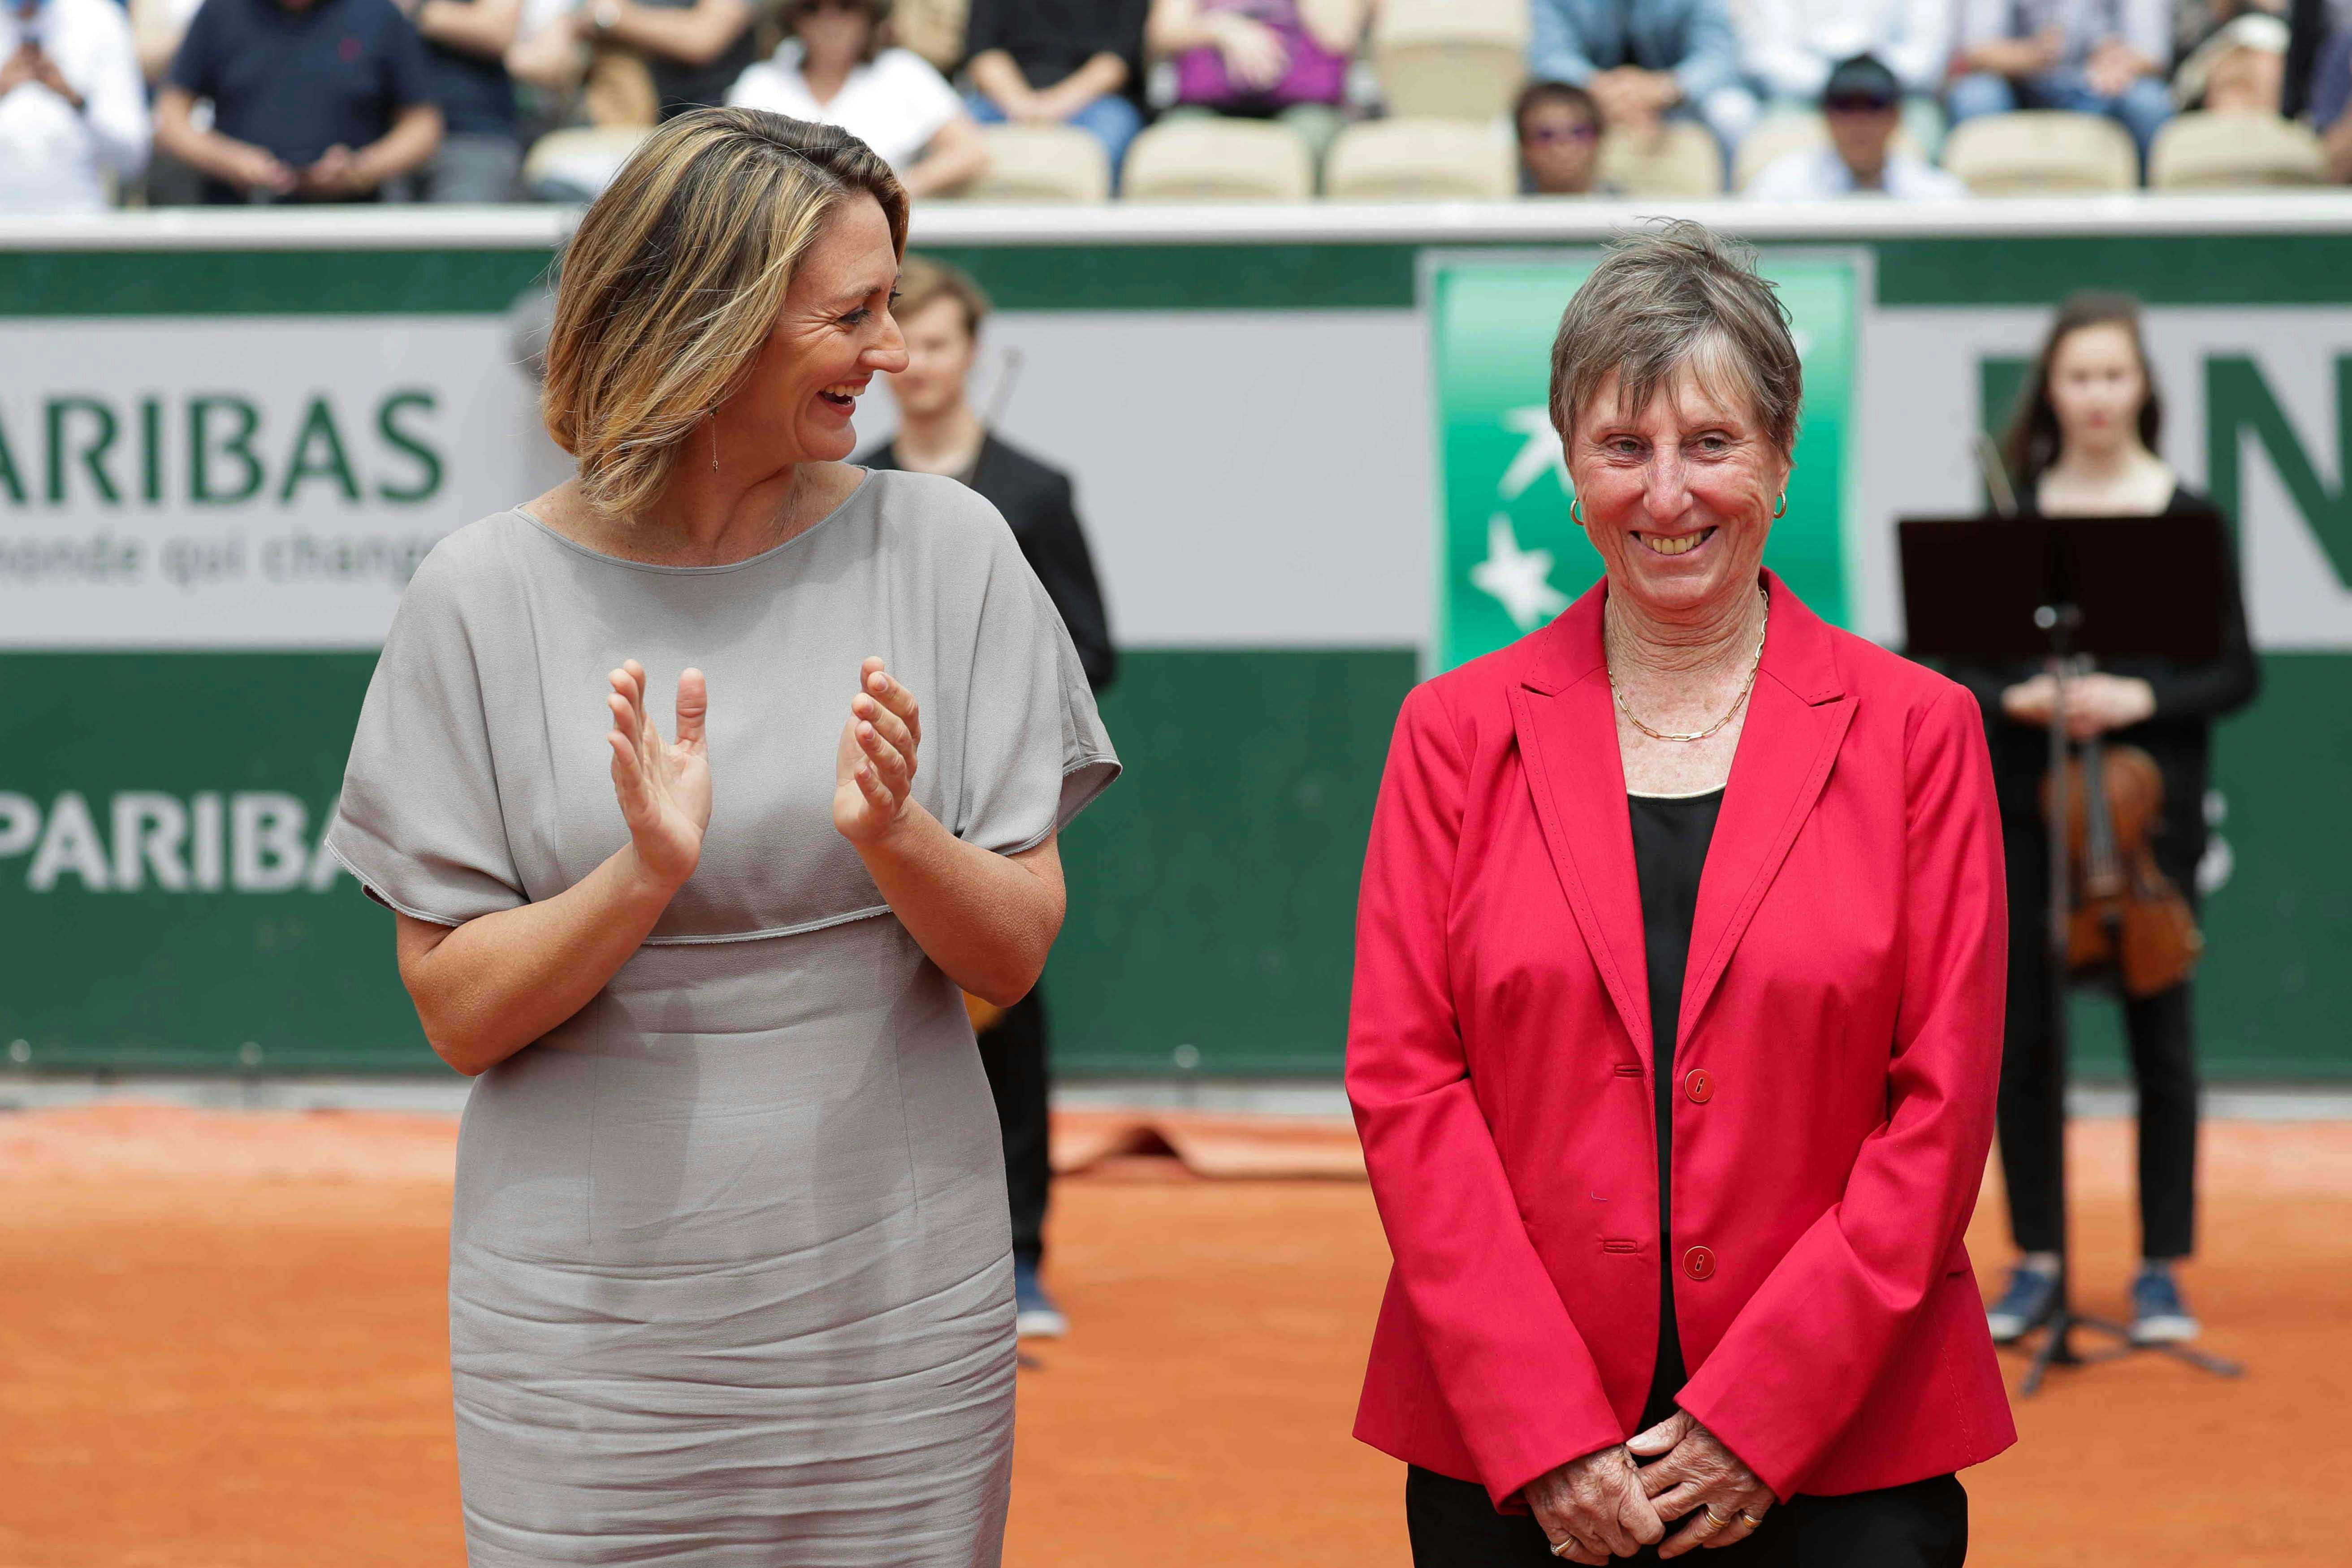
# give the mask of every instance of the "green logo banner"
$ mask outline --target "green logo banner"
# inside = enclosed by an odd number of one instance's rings
[[[1444,670],[1505,645],[1546,623],[1599,578],[1600,561],[1570,518],[1569,481],[1548,413],[1550,348],[1560,315],[1601,254],[1587,248],[1531,257],[1444,254],[1431,258],[1423,279],[1431,333],[1440,535],[1432,668]],[[1762,268],[1789,310],[1804,371],[1805,397],[1786,515],[1775,525],[1766,560],[1816,612],[1842,625],[1849,619],[1844,525],[1853,510],[1848,456],[1861,260],[1834,252],[1766,252]]]

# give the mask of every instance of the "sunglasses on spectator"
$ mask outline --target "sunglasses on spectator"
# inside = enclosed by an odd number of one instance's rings
[[[1528,129],[1523,139],[1528,142],[1544,143],[1558,142],[1594,142],[1600,133],[1599,127],[1590,121],[1569,126],[1538,126]]]
[[[1893,100],[1868,94],[1846,94],[1828,98],[1823,100],[1824,111],[1833,113],[1861,113],[1882,112],[1894,109],[1895,105]]]

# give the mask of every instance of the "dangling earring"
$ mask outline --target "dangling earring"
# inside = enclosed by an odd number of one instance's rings
[[[1787,504],[1787,494],[1785,489],[1780,497],[1773,516],[1775,521],[1785,515]]]
[[[1571,521],[1580,529],[1586,526],[1580,513],[1578,498],[1572,495],[1570,509]]]
[[[711,466],[714,475],[719,471],[719,456],[714,413],[706,413],[706,418],[709,421],[712,438],[712,461]]]

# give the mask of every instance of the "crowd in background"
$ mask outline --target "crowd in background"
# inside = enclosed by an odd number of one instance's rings
[[[0,0],[0,214],[76,213],[116,205],[395,200],[467,203],[591,198],[627,153],[630,132],[698,105],[738,104],[844,124],[888,159],[918,198],[957,194],[984,174],[993,124],[1065,124],[1098,141],[1115,178],[1130,142],[1150,122],[1236,116],[1287,125],[1318,164],[1344,128],[1383,109],[1365,53],[1380,0]],[[2105,116],[2126,129],[2142,159],[2170,116],[2195,109],[2301,120],[2320,136],[2330,180],[2352,184],[2352,0],[1489,0],[1526,6],[1526,87],[1511,117],[1524,194],[1609,195],[1601,142],[1687,121],[1713,133],[1727,169],[1759,125],[1817,113],[1824,130],[1737,182],[1759,199],[1963,194],[1936,161],[1950,127],[2017,109],[2064,109]],[[552,133],[585,127],[619,134],[563,139]]]

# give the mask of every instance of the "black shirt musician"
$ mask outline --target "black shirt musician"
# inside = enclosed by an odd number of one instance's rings
[[[910,469],[955,477],[982,494],[1004,516],[1024,557],[1061,614],[1090,684],[1098,694],[1111,682],[1117,668],[1103,599],[1066,475],[1002,440],[970,405],[967,390],[989,301],[971,279],[951,267],[910,255],[903,265],[897,315],[907,342],[908,364],[892,382],[903,421],[898,437],[858,459],[871,468]],[[1066,1331],[1065,1320],[1040,1283],[1044,1223],[1049,1196],[1047,1034],[1041,986],[1002,1014],[975,1004],[974,1020],[1003,1132],[1013,1231],[1019,1331],[1025,1337],[1051,1337]]]
[[[2063,1218],[2052,1095],[2047,963],[2048,831],[2041,803],[2054,692],[2050,676],[2032,664],[1955,668],[1986,709],[2003,818],[2011,922],[2010,984],[1998,1128],[2014,1240],[2022,1256],[2001,1299],[1988,1312],[1995,1340],[2008,1343],[2041,1325],[2053,1306]],[[2161,409],[2133,299],[2084,293],[2063,304],[2025,386],[2003,453],[2022,511],[2050,516],[2129,516],[2210,510],[2157,454]],[[2157,868],[2194,910],[2207,840],[2206,802],[2212,722],[2252,701],[2260,683],[2232,552],[2224,555],[2222,651],[2215,660],[2192,664],[2159,659],[2114,661],[2080,679],[2068,691],[2069,731],[2146,752],[2161,776],[2163,799],[2149,846]],[[2149,994],[2124,996],[2124,1018],[2139,1102],[2138,1173],[2143,1261],[2133,1286],[2133,1338],[2146,1343],[2191,1340],[2199,1331],[2170,1267],[2193,1250],[2198,1089],[2191,986],[2185,979]]]

